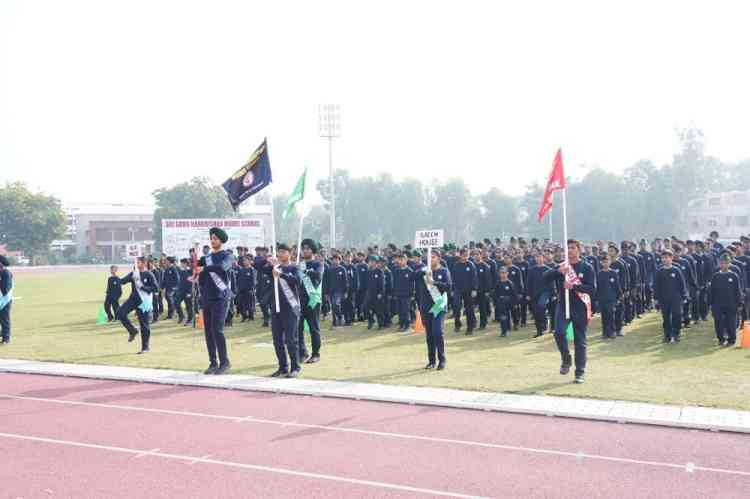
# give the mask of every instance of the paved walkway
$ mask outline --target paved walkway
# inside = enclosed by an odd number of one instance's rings
[[[530,414],[607,421],[733,432],[750,433],[750,412],[687,406],[682,407],[618,401],[531,395],[522,395],[433,388],[305,379],[277,379],[247,375],[206,376],[195,372],[171,370],[42,362],[8,359],[0,359],[0,372],[34,374],[129,381],[262,392],[267,392],[388,402],[524,414]]]

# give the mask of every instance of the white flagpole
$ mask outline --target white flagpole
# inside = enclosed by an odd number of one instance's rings
[[[566,199],[566,188],[562,188],[562,193],[563,215],[563,237],[564,259],[566,266],[569,266],[568,245],[567,246],[568,236],[567,222]],[[565,312],[566,320],[570,320],[570,290],[566,288],[565,291],[566,295],[565,304]],[[567,275],[566,278],[567,281]]]
[[[273,193],[271,185],[269,185],[269,195],[271,202],[271,219],[272,255],[275,260],[276,257],[276,242],[275,219],[275,211]],[[276,313],[280,313],[279,294],[279,288],[278,277],[275,277],[274,280],[275,305]]]
[[[299,226],[298,235],[297,250],[296,265],[299,266],[300,265],[301,255],[302,250],[301,245],[303,229],[303,225],[305,216],[305,204],[304,193],[303,198],[300,200],[301,210],[300,222]],[[306,184],[306,176],[307,168],[305,168],[304,177],[305,181],[304,183]],[[303,185],[303,194],[306,189],[306,185]]]

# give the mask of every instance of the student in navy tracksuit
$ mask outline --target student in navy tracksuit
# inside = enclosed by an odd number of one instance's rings
[[[588,300],[592,301],[596,291],[596,278],[592,267],[580,259],[580,243],[575,240],[567,240],[568,262],[564,262],[561,266],[545,273],[545,281],[557,282],[561,291],[561,295],[557,304],[555,330],[555,340],[562,359],[560,374],[565,375],[569,373],[572,361],[566,336],[566,332],[569,322],[573,327],[575,352],[575,383],[584,383],[584,377],[587,360],[587,345],[586,334],[588,323],[587,307],[583,299],[588,295]],[[581,284],[573,284],[566,281],[565,274],[567,265],[572,267]],[[566,308],[565,303],[569,300],[570,319],[566,319]]]
[[[129,313],[135,310],[139,322],[139,326],[141,337],[141,350],[139,354],[147,353],[150,348],[150,325],[151,313],[153,309],[153,302],[148,304],[145,308],[141,305],[146,305],[141,297],[141,292],[144,296],[148,295],[153,296],[153,294],[158,292],[158,284],[153,274],[147,270],[146,257],[139,257],[136,262],[140,278],[139,280],[131,273],[121,279],[121,284],[132,283],[131,295],[119,309],[117,316],[129,334],[128,342],[132,342],[139,333],[132,324],[128,317]],[[148,302],[148,298],[144,301]]]
[[[122,294],[122,287],[120,279],[117,274],[119,268],[115,265],[110,266],[110,277],[108,278],[106,291],[104,308],[109,322],[112,322],[117,315],[119,308],[119,300]]]
[[[534,258],[534,263],[529,269],[527,279],[526,294],[534,319],[536,331],[535,338],[542,336],[547,329],[547,311],[548,305],[554,295],[554,290],[551,284],[544,281],[544,275],[549,268],[544,264],[544,255],[539,251]]]
[[[277,249],[278,260],[272,257],[267,260],[267,265],[263,268],[263,272],[270,276],[279,280],[278,306],[279,312],[277,311],[276,295],[272,287],[271,300],[271,323],[273,342],[279,368],[270,376],[275,378],[282,377],[296,378],[300,375],[298,322],[301,314],[300,291],[301,283],[299,270],[290,262],[290,248],[285,244],[278,244]]]
[[[237,281],[238,299],[238,314],[242,317],[241,322],[252,321],[255,319],[255,303],[254,296],[257,283],[257,274],[256,270],[252,265],[251,258],[247,255],[242,255],[240,262],[240,267],[237,271],[236,277]]]
[[[181,266],[180,271],[180,279],[175,296],[175,307],[178,317],[178,322],[183,323],[187,326],[192,325],[193,317],[193,284],[190,279],[192,276],[192,271],[190,268],[190,260],[186,259],[180,259]],[[182,305],[184,301],[186,312],[183,312]]]
[[[471,335],[476,327],[476,318],[474,310],[474,301],[476,297],[478,286],[477,270],[473,262],[468,259],[468,250],[464,248],[459,251],[459,258],[453,265],[451,273],[455,293],[454,300],[455,324],[455,331],[460,332],[462,326],[461,321],[461,309],[462,302],[467,321],[467,327],[466,334]]]
[[[493,300],[492,296],[494,289],[493,273],[491,267],[485,260],[481,251],[475,250],[474,255],[477,273],[478,285],[477,300],[479,312],[479,330],[486,329],[490,313],[490,304]]]
[[[443,370],[446,365],[446,360],[444,340],[444,331],[445,307],[440,310],[434,309],[433,293],[438,295],[445,296],[451,287],[451,275],[447,268],[441,266],[440,251],[432,250],[430,262],[430,272],[424,266],[413,274],[421,317],[426,331],[426,339],[428,355],[428,363],[425,368]],[[435,286],[431,294],[432,286]]]
[[[662,254],[662,267],[656,272],[654,284],[654,297],[658,304],[662,314],[663,321],[664,343],[670,343],[679,342],[682,322],[682,314],[683,306],[688,300],[688,290],[681,269],[673,264],[674,255],[671,250],[664,250]]]
[[[5,255],[0,255],[0,296],[2,296],[0,303],[0,335],[1,337],[0,344],[5,345],[9,344],[11,340],[11,317],[10,315],[12,302],[13,276],[11,272],[6,268],[10,266],[10,260]]]
[[[508,270],[505,266],[499,268],[499,279],[494,289],[494,300],[499,310],[501,337],[506,337],[511,327],[511,315],[513,307],[517,304],[518,295],[513,282],[508,277]]]
[[[385,293],[386,285],[384,272],[378,266],[379,257],[371,254],[368,258],[368,270],[365,280],[365,295],[366,313],[368,324],[368,329],[372,329],[376,319],[378,324],[378,330],[382,330],[385,326],[383,301],[385,297]]]
[[[163,273],[163,281],[162,286],[165,291],[164,295],[167,302],[167,319],[171,319],[174,317],[175,305],[175,292],[178,287],[180,278],[179,272],[176,266],[176,261],[175,257],[168,257],[167,259],[168,265]]]
[[[608,255],[604,254],[600,260],[601,269],[597,274],[596,302],[597,300],[601,314],[602,329],[603,327],[602,336],[608,339],[613,339],[617,336],[622,336],[622,333],[615,328],[615,319],[614,319],[616,303],[621,299],[622,293],[618,274],[610,269],[610,260]]]
[[[719,271],[712,276],[710,283],[710,300],[712,312],[714,317],[715,331],[720,346],[726,347],[734,344],[736,340],[737,320],[737,314],[743,303],[743,295],[739,276],[730,271],[731,255],[724,253],[719,258]]]
[[[332,327],[343,326],[345,319],[345,314],[343,304],[348,299],[351,287],[349,281],[349,272],[347,268],[341,264],[341,258],[338,253],[334,253],[332,257],[332,264],[329,270],[325,273],[324,278],[328,285],[330,292],[332,307]]]
[[[205,339],[210,365],[203,374],[224,374],[231,368],[224,329],[230,304],[234,297],[230,287],[230,272],[234,263],[234,258],[229,252],[222,249],[222,245],[228,240],[228,236],[224,230],[215,227],[210,229],[211,250],[209,254],[200,258],[199,263],[201,270],[199,274],[199,284],[201,292]]]
[[[406,254],[401,254],[396,257],[397,265],[393,272],[393,293],[396,301],[399,320],[399,331],[404,332],[408,331],[410,326],[410,304],[412,296],[414,293],[414,281],[413,276],[414,272],[407,264]]]
[[[356,310],[356,297],[358,293],[360,284],[358,278],[359,276],[352,258],[352,254],[348,252],[345,256],[345,263],[342,265],[346,268],[348,276],[348,293],[343,303],[344,326],[351,326],[354,322]]]

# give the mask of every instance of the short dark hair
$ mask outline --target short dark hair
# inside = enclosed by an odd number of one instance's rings
[[[566,244],[569,245],[575,245],[579,251],[581,245],[579,241],[574,239],[568,239]]]

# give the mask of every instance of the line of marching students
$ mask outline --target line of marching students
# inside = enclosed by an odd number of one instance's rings
[[[662,312],[665,343],[679,342],[682,330],[713,315],[718,343],[725,346],[735,343],[737,327],[748,318],[750,287],[750,238],[723,247],[714,232],[706,241],[680,241],[673,237],[636,243],[629,241],[567,246],[576,253],[575,272],[581,282],[569,285],[562,273],[563,248],[546,240],[511,238],[508,245],[486,239],[460,248],[450,244],[433,251],[430,263],[423,252],[409,246],[338,250],[329,253],[312,239],[302,240],[299,266],[292,248],[279,244],[277,258],[271,257],[268,248],[221,250],[227,234],[212,230],[212,247],[204,246],[199,267],[212,269],[197,286],[193,281],[191,259],[143,258],[140,295],[134,290],[125,306],[118,309],[122,283],[133,282],[132,273],[120,280],[114,266],[107,284],[105,307],[110,320],[121,319],[132,341],[138,332],[126,317],[143,300],[143,288],[153,297],[150,313],[137,312],[141,334],[141,353],[149,351],[150,324],[158,321],[162,315],[190,326],[197,305],[212,322],[205,325],[210,364],[207,373],[226,372],[230,365],[222,330],[238,317],[242,322],[255,320],[256,308],[260,310],[263,326],[272,328],[279,369],[272,375],[298,377],[302,365],[321,361],[321,322],[331,315],[331,328],[346,327],[361,321],[380,331],[397,326],[400,332],[408,331],[419,313],[427,333],[428,369],[446,368],[443,322],[447,315],[453,320],[454,332],[471,335],[497,322],[501,338],[534,322],[533,338],[553,332],[558,340],[565,287],[572,290],[571,305],[575,314],[586,316],[584,294],[590,297],[591,312],[601,314],[603,338],[612,339],[622,335],[623,327],[654,307]],[[586,360],[585,324],[575,320],[576,380],[582,383]],[[566,375],[572,363],[566,342],[557,341],[562,357],[561,373]],[[274,278],[281,284],[277,311]],[[214,299],[226,304],[212,310]]]

